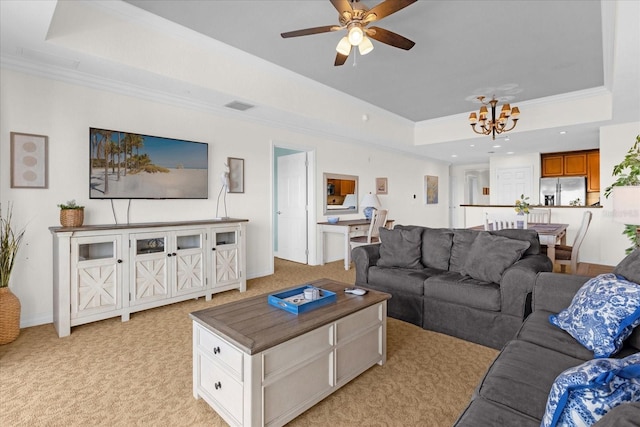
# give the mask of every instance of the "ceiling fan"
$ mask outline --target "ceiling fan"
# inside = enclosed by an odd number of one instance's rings
[[[371,23],[382,19],[416,2],[418,0],[386,0],[369,9],[357,0],[329,0],[339,13],[339,25],[317,27],[281,33],[282,38],[286,38],[310,35],[347,29],[347,35],[341,39],[336,48],[337,54],[334,65],[339,66],[345,63],[353,47],[357,46],[361,55],[365,55],[373,50],[373,45],[369,39],[370,38],[397,48],[408,50],[415,46],[414,42],[398,34],[379,27],[366,27]]]

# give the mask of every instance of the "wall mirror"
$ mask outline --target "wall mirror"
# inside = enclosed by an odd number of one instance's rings
[[[358,176],[327,173],[323,173],[324,192],[324,215],[334,216],[340,214],[352,214],[358,212]]]

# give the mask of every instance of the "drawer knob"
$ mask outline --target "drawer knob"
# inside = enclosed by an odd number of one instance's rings
[[[221,389],[221,387],[222,387],[220,382],[219,381],[215,383],[214,386],[216,390]]]
[[[214,354],[219,354],[220,352],[220,347],[216,346],[218,347],[214,347],[213,350]]]

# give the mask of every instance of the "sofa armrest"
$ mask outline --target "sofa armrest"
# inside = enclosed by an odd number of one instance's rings
[[[358,284],[364,285],[368,283],[368,271],[370,266],[375,266],[380,256],[380,244],[375,244],[373,245],[367,245],[355,247],[351,253],[351,258],[355,265],[356,277],[355,283]]]
[[[501,312],[524,319],[529,314],[530,310],[528,299],[533,290],[538,272],[552,271],[553,266],[549,258],[545,255],[530,255],[521,259],[504,271],[500,285],[501,297]]]
[[[545,310],[553,313],[557,313],[569,306],[574,296],[583,284],[590,279],[590,277],[557,273],[540,273],[536,280],[533,295],[533,310]]]

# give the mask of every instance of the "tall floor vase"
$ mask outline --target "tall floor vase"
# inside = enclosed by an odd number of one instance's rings
[[[11,291],[9,287],[2,287],[0,290],[0,345],[12,342],[17,338],[20,332],[20,317],[21,305],[19,299]]]

